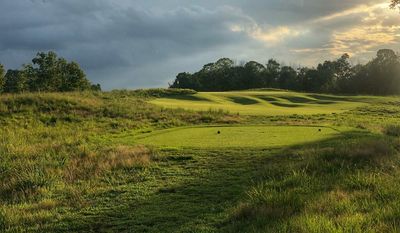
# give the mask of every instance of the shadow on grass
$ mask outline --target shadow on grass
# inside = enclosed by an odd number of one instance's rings
[[[271,101],[270,103],[273,105],[281,107],[287,107],[292,108],[301,107],[305,105],[296,104],[284,103],[279,102],[275,102]]]
[[[260,103],[257,100],[249,98],[243,97],[229,97],[227,98],[235,103],[243,105],[252,105]]]
[[[162,98],[171,99],[179,100],[194,101],[200,101],[213,102],[212,100],[205,98],[193,95],[170,95]]]
[[[282,97],[282,96],[279,98],[285,99],[293,103],[302,104],[300,103],[313,104],[333,104],[337,103],[336,101],[328,100],[320,100],[322,99],[316,100],[310,99],[302,97],[295,96],[291,97]]]
[[[211,232],[250,232],[247,230],[264,229],[279,230],[283,223],[303,213],[305,203],[318,200],[357,171],[351,166],[356,163],[344,158],[333,158],[310,154],[309,158],[290,152],[302,149],[340,146],[344,140],[358,140],[375,137],[371,134],[359,132],[350,132],[336,138],[292,147],[279,150],[256,149],[236,150],[181,150],[160,152],[160,159],[155,166],[147,170],[148,176],[140,183],[131,183],[121,186],[112,187],[108,190],[93,194],[90,198],[94,204],[89,208],[80,211],[62,220],[60,228],[50,229],[56,232]],[[235,213],[235,209],[240,202],[246,201],[248,197],[246,193],[260,183],[265,183],[274,195],[270,201],[256,205],[250,209],[243,208]],[[307,177],[303,179],[292,176],[299,171]],[[280,193],[289,193],[284,199]],[[263,221],[255,221],[261,217]]]
[[[302,97],[296,96],[280,96],[280,98],[285,99],[293,103],[312,103],[316,101],[314,100]]]
[[[255,96],[258,98],[268,102],[279,101],[277,98],[266,96]]]
[[[341,101],[354,102],[358,102],[357,99],[345,96],[332,96],[328,95],[314,94],[308,94],[307,96],[314,98],[318,100],[327,101]]]

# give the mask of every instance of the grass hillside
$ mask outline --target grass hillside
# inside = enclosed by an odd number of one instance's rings
[[[309,94],[281,91],[242,91],[238,92],[206,92],[189,95],[173,95],[155,99],[150,102],[165,107],[190,109],[195,110],[222,109],[234,113],[239,113],[245,115],[285,115],[298,114],[302,115],[339,113],[362,106],[367,102],[373,101],[374,97],[360,96],[339,96],[316,94]]]
[[[400,97],[340,96],[274,91],[253,91],[218,93],[197,93],[187,90],[139,90],[89,93],[52,93],[5,95],[0,96],[0,232],[308,232],[398,232],[400,228]]]

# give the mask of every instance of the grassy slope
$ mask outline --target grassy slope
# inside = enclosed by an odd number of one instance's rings
[[[242,91],[240,92],[221,92],[199,93],[189,96],[174,96],[154,99],[150,102],[165,107],[190,109],[197,110],[220,109],[234,113],[238,113],[246,115],[266,115],[317,114],[321,114],[340,113],[344,111],[365,105],[365,102],[371,101],[373,97],[357,96],[339,96],[312,94],[278,91]]]
[[[151,105],[128,92],[95,94],[28,94],[0,97],[0,231],[11,232],[117,232],[309,232],[396,232],[400,226],[400,173],[400,139],[395,136],[387,136],[381,133],[386,126],[400,122],[399,98],[346,97],[357,102],[329,104],[329,109],[337,114],[321,114],[320,109],[328,108],[326,104],[317,105],[311,110],[307,106],[307,112],[293,111],[298,108],[277,108],[297,115],[260,115],[261,108],[254,111],[255,116],[239,116],[220,111],[199,112],[167,109]],[[249,137],[231,138],[222,134],[230,140],[244,140],[250,142],[246,148],[224,148],[221,142],[217,150],[201,144],[202,149],[170,147],[150,148],[139,146],[141,135],[158,135],[160,141],[165,140],[159,130],[183,126],[229,124],[241,125],[247,135],[252,133],[245,125],[264,124],[275,130],[275,125],[321,125],[347,128],[344,132],[336,137],[328,137],[289,143],[280,148],[261,147]],[[292,99],[299,93],[265,92],[235,92],[236,101],[249,103],[249,95],[277,96],[299,102],[305,99]],[[233,95],[233,93],[207,93],[203,95]],[[351,109],[345,112],[339,110],[345,105]],[[393,126],[390,135],[396,135],[397,129]],[[192,136],[192,130],[203,130],[196,128],[186,128]],[[225,105],[237,109],[236,104]],[[248,104],[246,108],[259,107]],[[359,105],[359,99],[366,103]],[[180,96],[187,99],[193,96]]]

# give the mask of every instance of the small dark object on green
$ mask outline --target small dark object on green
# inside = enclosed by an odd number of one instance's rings
[[[220,130],[219,132],[218,130],[217,134],[221,134]]]
[[[317,130],[320,132],[323,130],[321,129]]]

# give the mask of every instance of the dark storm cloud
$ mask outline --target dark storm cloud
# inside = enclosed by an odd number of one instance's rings
[[[102,77],[101,72],[111,73],[113,77],[112,83],[119,83],[114,79],[120,69],[131,70],[130,80],[134,83],[144,83],[140,79],[159,79],[155,74],[147,78],[145,73],[139,77],[135,77],[135,70],[141,70],[143,66],[156,65],[178,56],[191,56],[209,49],[214,49],[229,44],[240,43],[242,37],[234,35],[225,24],[241,21],[240,17],[231,13],[228,9],[223,8],[210,10],[200,7],[178,7],[173,10],[156,13],[137,8],[130,4],[116,4],[111,1],[52,1],[24,1],[18,2],[7,0],[1,6],[2,23],[0,27],[1,35],[0,39],[1,61],[12,67],[17,67],[20,63],[28,61],[16,61],[11,58],[11,64],[7,57],[11,51],[18,51],[22,54],[27,53],[31,55],[32,51],[47,50],[56,50],[59,54],[79,61],[85,69],[89,69],[89,73],[96,73],[96,77],[91,78],[107,83],[107,77]],[[158,67],[149,67],[151,73]],[[96,3],[93,7],[89,2]],[[160,75],[164,71],[159,70]]]
[[[205,63],[224,57],[231,57],[238,60],[257,60],[264,61],[270,57],[275,57],[290,62],[307,63],[314,62],[312,54],[328,59],[333,53],[329,50],[337,49],[332,41],[336,31],[351,29],[358,24],[362,25],[369,13],[363,11],[340,15],[340,13],[363,4],[371,5],[375,1],[355,0],[344,1],[314,0],[254,0],[250,1],[238,0],[203,1],[185,0],[138,0],[134,1],[124,0],[1,0],[0,5],[0,62],[11,68],[17,68],[23,63],[27,63],[37,51],[55,50],[60,55],[79,62],[93,81],[99,82],[108,89],[113,88],[128,88],[158,86],[165,86],[179,71],[193,71]],[[394,15],[379,21],[384,26],[393,27],[398,19]],[[352,42],[360,35],[346,38],[341,35],[336,35],[340,40]],[[372,39],[366,42],[366,48],[374,47]],[[305,61],[299,61],[300,56],[306,57]],[[332,15],[329,19],[320,19]]]

